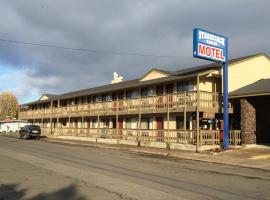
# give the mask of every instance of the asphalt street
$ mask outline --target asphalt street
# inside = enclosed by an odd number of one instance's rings
[[[0,136],[0,199],[30,199],[34,200],[39,199],[100,199],[104,200],[125,199],[131,200],[135,199],[152,200],[197,199],[270,199],[270,172],[266,170],[248,168],[204,162],[181,159],[174,159],[147,154],[139,154],[113,149],[94,147],[85,147],[51,143],[43,140],[20,140],[16,138],[12,138]]]

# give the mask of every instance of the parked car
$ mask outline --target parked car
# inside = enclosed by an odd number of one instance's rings
[[[32,138],[39,139],[41,134],[41,130],[39,126],[35,125],[27,125],[23,127],[22,127],[19,132],[19,138],[21,139],[25,139]]]

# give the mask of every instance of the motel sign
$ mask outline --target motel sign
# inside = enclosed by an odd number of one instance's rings
[[[196,57],[213,61],[218,62],[222,62],[222,63],[226,62],[227,52],[227,47],[226,42],[227,44],[227,38],[223,36],[199,29],[194,29],[193,36],[193,53],[194,57]]]

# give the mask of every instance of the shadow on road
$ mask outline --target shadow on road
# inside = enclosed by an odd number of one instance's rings
[[[66,187],[64,187],[56,191],[55,191],[48,193],[41,193],[31,198],[28,199],[31,200],[62,200],[60,199],[69,200],[75,200],[73,199],[80,200],[86,200],[86,198],[79,194],[77,191],[76,185],[73,184]],[[6,185],[0,184],[0,200],[12,200],[25,199],[25,196],[27,192],[27,189],[19,189],[19,184],[10,184]]]

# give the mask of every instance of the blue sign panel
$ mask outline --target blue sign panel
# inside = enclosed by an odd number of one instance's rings
[[[223,36],[213,33],[200,29],[194,29],[193,32],[193,56],[196,57],[213,61],[217,62],[221,62],[223,63],[227,61],[227,38]]]

